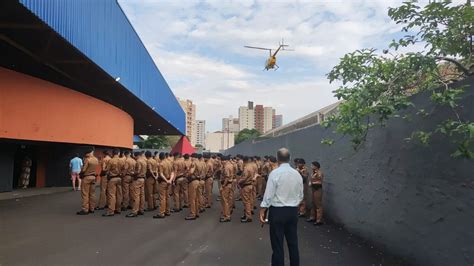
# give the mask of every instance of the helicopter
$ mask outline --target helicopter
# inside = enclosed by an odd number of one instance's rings
[[[243,46],[246,48],[254,49],[265,50],[269,51],[269,57],[266,61],[265,63],[265,67],[263,70],[267,70],[273,69],[276,71],[279,67],[276,63],[276,56],[277,54],[280,50],[285,51],[295,51],[293,50],[287,49],[284,47],[289,47],[289,45],[283,43],[285,42],[282,40],[278,47],[275,51],[276,52],[272,53],[272,49],[268,48],[259,47],[251,46]]]

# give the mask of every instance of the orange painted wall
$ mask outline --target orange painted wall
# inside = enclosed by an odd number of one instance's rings
[[[133,118],[125,112],[107,103],[92,97],[53,83],[0,67],[0,138],[42,141],[109,146],[114,147],[133,148]]]

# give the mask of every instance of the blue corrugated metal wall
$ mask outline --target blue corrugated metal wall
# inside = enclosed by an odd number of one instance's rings
[[[185,115],[166,82],[133,28],[124,14],[116,0],[19,0],[22,4],[34,13],[59,34],[110,75],[115,78],[120,77],[120,83],[149,106],[167,120],[181,132],[185,134]]]

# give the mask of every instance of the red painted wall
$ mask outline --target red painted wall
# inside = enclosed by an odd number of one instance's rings
[[[125,112],[107,103],[92,97],[53,83],[0,67],[0,138],[42,141],[98,145],[114,147],[132,148],[133,142],[133,118]]]

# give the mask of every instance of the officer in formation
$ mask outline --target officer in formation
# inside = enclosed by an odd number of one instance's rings
[[[103,216],[107,217],[116,215],[128,209],[132,211],[125,217],[136,217],[140,215],[144,215],[145,211],[153,211],[158,209],[158,213],[153,218],[162,219],[189,207],[189,213],[184,220],[196,220],[207,208],[211,208],[213,204],[213,181],[217,179],[221,204],[221,213],[220,222],[230,222],[236,201],[241,200],[244,211],[243,216],[239,218],[243,224],[252,222],[257,200],[261,200],[265,192],[266,183],[271,172],[278,167],[277,160],[274,156],[230,156],[202,154],[182,155],[178,153],[172,155],[167,153],[136,152],[132,154],[128,151],[121,152],[117,149],[104,152],[105,156],[99,163],[92,148],[86,155],[80,176],[83,181],[81,185],[82,209],[76,214],[83,215],[95,212],[94,210],[108,208]],[[298,158],[294,160],[296,170],[300,173],[305,189],[305,199],[299,204],[299,216],[303,217],[307,215],[306,197],[310,190],[312,204],[308,221],[318,225],[322,225],[322,192],[323,174],[317,161],[312,162],[312,174],[308,173],[304,159]],[[99,205],[96,209],[95,184],[99,164],[101,168],[100,192]]]

